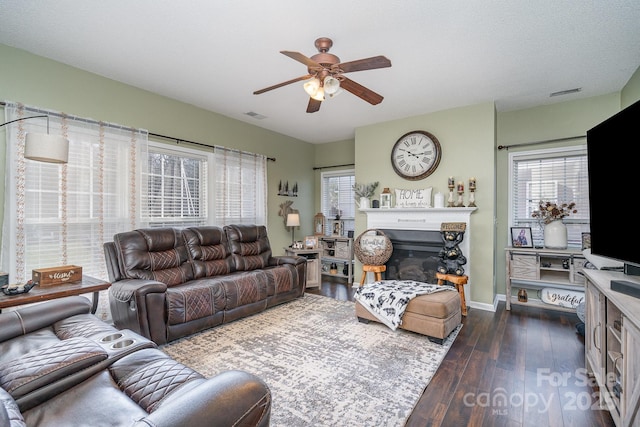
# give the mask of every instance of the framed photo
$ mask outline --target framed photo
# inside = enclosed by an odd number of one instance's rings
[[[533,248],[532,234],[531,227],[511,227],[511,231],[512,247]]]
[[[316,236],[307,236],[304,241],[304,245],[306,249],[314,249],[318,247],[318,237]]]
[[[582,250],[588,249],[591,248],[591,233],[589,232],[584,232],[581,234],[582,240]]]
[[[331,232],[333,236],[342,236],[344,232],[344,222],[341,220],[333,220],[331,223]]]

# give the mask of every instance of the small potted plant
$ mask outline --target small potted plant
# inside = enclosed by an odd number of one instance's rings
[[[369,208],[369,199],[374,196],[376,190],[380,182],[374,182],[369,184],[361,184],[355,183],[353,187],[355,200],[358,205],[360,209],[364,209]]]

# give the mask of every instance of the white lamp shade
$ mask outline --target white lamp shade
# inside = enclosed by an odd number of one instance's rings
[[[323,87],[319,87],[316,93],[310,97],[312,98],[319,101],[323,101],[324,99],[324,95],[325,93]]]
[[[324,81],[323,85],[325,94],[329,95],[333,95],[337,93],[340,89],[340,82],[335,78],[331,76],[327,76],[324,80]]]
[[[304,83],[303,86],[304,90],[306,91],[309,96],[313,97],[317,93],[320,86],[320,81],[316,78],[312,78]]]
[[[287,216],[287,221],[286,226],[291,227],[300,226],[300,218],[298,213],[289,213]]]
[[[25,140],[25,149],[24,156],[26,159],[51,163],[68,163],[69,140],[63,137],[64,136],[36,133],[27,133]]]

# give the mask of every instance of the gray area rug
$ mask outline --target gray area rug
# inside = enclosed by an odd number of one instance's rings
[[[271,425],[276,427],[319,426],[403,426],[457,335],[459,327],[446,339],[443,345],[432,343],[424,336],[399,329],[394,331],[379,323],[359,323],[355,315],[354,303],[311,294],[307,294],[300,299],[275,307],[256,315],[229,323],[162,346],[163,350],[175,359],[208,377],[225,370],[238,369],[250,372],[263,379],[270,387],[273,397]]]

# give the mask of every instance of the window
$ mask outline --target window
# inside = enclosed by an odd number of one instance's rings
[[[176,227],[199,226],[206,225],[208,217],[207,202],[208,198],[207,187],[208,178],[207,155],[193,150],[182,149],[178,150],[170,149],[154,144],[150,144],[149,149],[147,183],[147,190],[142,199],[142,214],[144,219],[152,227],[160,227],[171,226]]]
[[[261,155],[216,147],[213,157],[213,161],[214,201],[214,223],[218,225],[239,224],[250,224],[265,225],[267,212],[266,206],[267,184],[266,157]]]
[[[322,184],[321,188],[322,200],[322,212],[328,222],[325,225],[326,234],[330,234],[329,226],[331,220],[335,219],[336,215],[340,215],[340,219],[344,220],[344,233],[355,230],[355,207],[353,187],[355,183],[355,175],[354,170],[343,170],[345,171],[324,172],[321,176]]]
[[[536,246],[543,244],[543,225],[531,215],[538,208],[540,201],[548,201],[561,204],[575,202],[577,213],[564,218],[564,222],[567,226],[569,247],[581,248],[582,232],[589,232],[589,209],[587,155],[585,146],[511,153],[509,156],[510,172],[510,210],[511,226],[523,226],[532,228],[533,239]]]
[[[104,261],[103,242],[111,240],[114,234],[140,226],[139,213],[140,173],[144,170],[147,145],[147,131],[124,129],[120,126],[64,115],[54,112],[8,103],[5,108],[6,121],[41,114],[48,114],[52,134],[65,134],[69,141],[69,163],[62,165],[24,160],[24,140],[26,132],[47,133],[47,122],[44,118],[21,121],[7,128],[7,148],[5,210],[3,229],[3,248],[13,248],[2,252],[2,269],[8,272],[12,281],[18,282],[30,279],[32,269],[74,264],[83,267],[83,274],[107,279]]]

